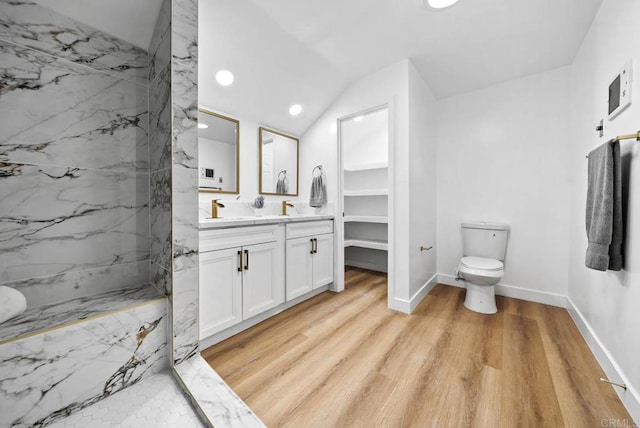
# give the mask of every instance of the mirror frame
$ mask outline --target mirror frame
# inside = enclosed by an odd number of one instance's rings
[[[263,195],[284,196],[299,196],[299,176],[300,172],[299,163],[299,157],[300,153],[299,144],[299,138],[293,136],[285,133],[261,126],[259,130],[259,194]],[[263,191],[263,181],[262,177],[263,169],[262,167],[263,163],[263,132],[266,131],[290,139],[295,140],[296,144],[296,193],[272,193]]]
[[[207,188],[203,188],[198,185],[198,191],[204,193],[234,194],[239,194],[240,192],[240,121],[225,115],[218,113],[212,111],[204,108],[199,107],[197,111],[224,119],[235,123],[237,131],[236,136],[236,187],[235,191],[216,190]],[[198,172],[200,169],[199,164],[198,166]],[[199,148],[199,139],[198,141],[198,150]]]

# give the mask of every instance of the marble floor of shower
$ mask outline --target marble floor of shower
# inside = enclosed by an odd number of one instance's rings
[[[205,427],[190,403],[188,398],[177,384],[175,379],[167,371],[155,375],[104,400],[80,411],[52,425],[55,428],[83,428],[87,427],[98,428],[126,427],[145,428],[179,427],[184,428],[196,428]]]

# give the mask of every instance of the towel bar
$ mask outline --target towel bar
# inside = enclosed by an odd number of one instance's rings
[[[618,142],[624,140],[633,139],[637,139],[635,140],[640,141],[640,131],[637,132],[633,134],[628,134],[616,136],[612,141],[613,142]],[[588,154],[586,157],[588,160]]]

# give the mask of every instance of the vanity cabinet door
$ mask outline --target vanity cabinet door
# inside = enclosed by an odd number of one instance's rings
[[[257,315],[284,302],[285,292],[283,249],[279,242],[269,242],[271,243],[260,244],[243,247],[244,262],[243,267],[243,314],[244,320]]]
[[[313,288],[315,289],[333,282],[334,278],[334,257],[333,253],[334,241],[334,234],[325,234],[323,235],[319,235],[314,238],[316,243],[315,247],[316,250],[313,255]]]
[[[286,242],[286,297],[287,301],[291,300],[313,290],[313,260],[311,252],[312,248],[312,241],[310,237],[301,237],[303,238],[289,239]]]
[[[234,325],[242,321],[242,270],[239,270],[241,248],[228,249],[200,253],[199,285],[200,297],[200,339],[205,338]]]

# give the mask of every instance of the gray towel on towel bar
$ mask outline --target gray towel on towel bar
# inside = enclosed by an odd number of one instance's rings
[[[287,179],[285,178],[280,178],[277,180],[276,187],[276,193],[279,194],[287,194],[288,192],[288,188]]]
[[[327,202],[326,187],[324,181],[322,172],[319,176],[313,177],[312,181],[310,199],[310,203],[309,203],[311,207],[321,207]]]
[[[589,153],[588,170],[588,185],[586,211],[586,229],[588,240],[588,247],[586,252],[585,263],[588,268],[602,271],[609,270],[620,271],[623,266],[622,246],[623,238],[622,197],[621,163],[619,142],[611,140]]]

